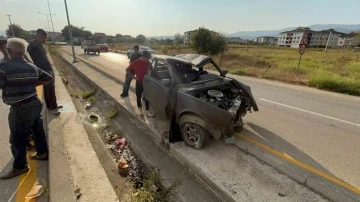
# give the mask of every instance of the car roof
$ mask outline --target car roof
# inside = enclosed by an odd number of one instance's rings
[[[157,59],[170,60],[175,60],[181,62],[186,63],[197,66],[199,64],[206,60],[208,60],[212,58],[210,57],[205,55],[193,54],[182,54],[174,56],[162,55],[154,55],[153,57]]]

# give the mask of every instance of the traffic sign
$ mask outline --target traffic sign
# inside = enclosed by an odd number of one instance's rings
[[[306,45],[304,44],[302,45],[300,45],[299,48],[299,54],[302,55],[304,54],[306,49]]]
[[[308,35],[307,31],[304,31],[301,42],[300,41],[299,49],[301,45],[306,45],[307,47],[308,42],[307,37],[308,39]]]

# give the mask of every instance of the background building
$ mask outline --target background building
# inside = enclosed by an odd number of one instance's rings
[[[294,30],[283,32],[279,34],[277,45],[280,47],[287,47],[298,48],[303,36],[303,35],[306,30],[308,34],[307,37],[307,43],[308,47],[312,47],[323,48],[328,44],[328,48],[338,48],[351,47],[359,45],[360,41],[354,34],[349,35],[345,33],[339,32],[333,29],[324,30],[320,31],[313,31],[306,27],[299,27]]]
[[[257,37],[252,40],[257,43],[272,44],[277,44],[278,42],[278,37],[267,36],[263,36],[261,37]]]
[[[197,30],[194,30],[190,31],[184,32],[184,44],[185,46],[189,46],[191,37],[191,34],[195,32]]]

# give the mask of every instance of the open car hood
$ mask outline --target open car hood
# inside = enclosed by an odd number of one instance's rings
[[[190,61],[191,64],[197,67],[199,67],[203,66],[211,61],[212,61],[211,57],[203,55],[193,54],[181,54],[174,57],[180,58],[185,60]]]

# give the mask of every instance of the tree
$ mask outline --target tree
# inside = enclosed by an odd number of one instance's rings
[[[205,28],[200,28],[194,32],[191,36],[190,43],[190,47],[194,50],[199,54],[204,54],[217,55],[217,54],[225,52],[227,50],[227,46],[226,41],[224,36],[218,33],[214,32],[211,31]]]
[[[143,35],[141,34],[136,37],[136,42],[140,44],[144,44],[146,41],[146,37]]]
[[[178,46],[183,43],[183,38],[180,33],[176,33],[178,34],[175,34],[174,43],[175,46]]]
[[[86,28],[84,27],[80,27],[80,28],[76,26],[71,25],[72,35],[74,37],[82,37],[86,39],[90,38],[93,34],[89,31],[84,29]],[[66,40],[70,40],[69,31],[69,26],[67,25],[60,31],[62,32],[62,36],[65,37]]]
[[[29,32],[21,28],[21,26],[17,24],[11,24],[13,25],[9,25],[7,30],[5,31],[7,36],[7,37],[11,37],[13,36],[12,29],[14,32],[15,37],[23,38],[24,39],[29,40],[30,38],[31,37]]]

